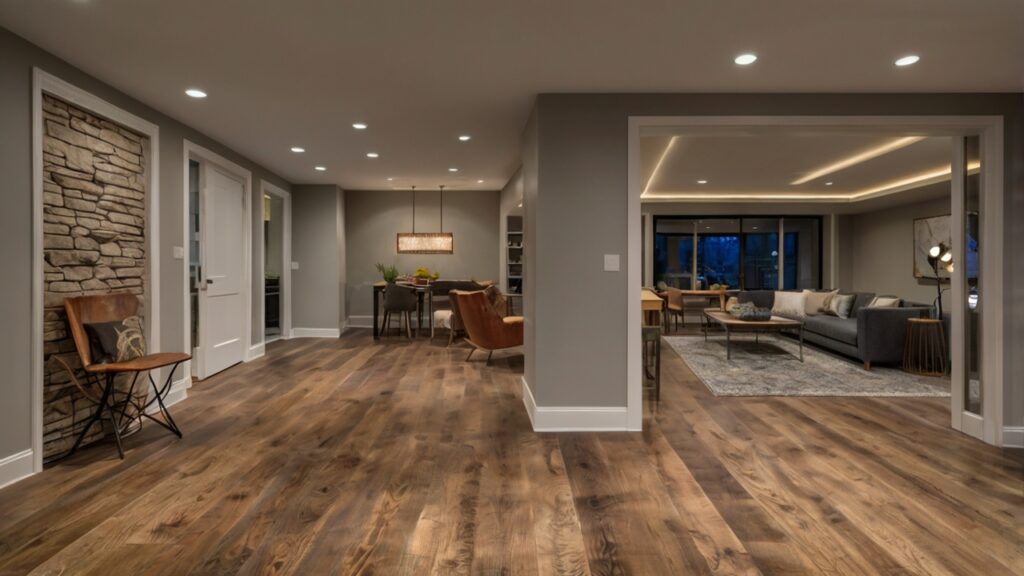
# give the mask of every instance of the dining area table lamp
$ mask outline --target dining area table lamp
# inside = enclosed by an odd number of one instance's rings
[[[933,307],[937,312],[937,318],[941,320],[943,316],[942,303],[942,295],[943,291],[940,271],[944,270],[948,273],[952,273],[954,270],[952,249],[944,243],[940,243],[931,247],[928,256],[928,261],[933,270],[937,294]]]
[[[433,233],[416,232],[415,228],[416,206],[416,187],[412,186],[412,231],[408,233],[398,233],[396,239],[396,248],[398,254],[453,254],[453,234],[449,232],[443,232],[443,197],[445,185],[440,185],[439,190],[439,232]]]

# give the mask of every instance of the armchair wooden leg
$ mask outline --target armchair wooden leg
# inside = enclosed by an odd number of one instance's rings
[[[871,371],[871,362],[869,361],[864,361],[864,370],[869,371]]]
[[[449,337],[447,347],[451,347],[454,341],[455,331],[453,327],[449,327]]]
[[[469,353],[466,358],[465,361],[468,362],[475,351],[477,349],[474,347],[472,348],[471,348]]]
[[[490,366],[491,364],[491,358],[493,354],[493,351],[489,351],[488,354],[485,365]]]

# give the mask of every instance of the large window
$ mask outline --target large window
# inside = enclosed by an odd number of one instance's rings
[[[817,289],[821,287],[822,232],[821,217],[749,217],[739,218],[717,217],[688,218],[659,216],[654,218],[654,279],[656,283],[686,289],[706,289],[715,284],[744,289]]]

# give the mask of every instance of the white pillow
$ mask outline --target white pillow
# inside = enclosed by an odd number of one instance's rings
[[[773,315],[785,316],[795,318],[802,318],[806,316],[807,303],[806,305],[807,296],[806,292],[788,292],[776,291],[774,303],[772,309]]]
[[[867,307],[872,308],[898,308],[901,304],[901,299],[897,297],[876,296]]]
[[[810,290],[803,290],[806,297],[806,315],[810,316],[819,314],[824,312],[826,308],[826,302],[839,291],[831,292],[817,292]]]

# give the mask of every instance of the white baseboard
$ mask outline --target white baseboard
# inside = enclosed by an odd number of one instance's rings
[[[373,328],[373,315],[352,315],[354,316],[348,316],[345,326],[349,328]]]
[[[12,484],[33,474],[33,449],[28,449],[0,459],[0,488]]]
[[[336,328],[293,328],[291,331],[291,338],[340,338],[340,330]]]
[[[524,377],[521,377],[524,404],[535,432],[628,431],[628,420],[626,407],[587,407],[565,406],[537,406],[529,386]]]
[[[265,355],[265,348],[266,344],[263,342],[250,346],[246,362],[251,361],[259,358]]]
[[[1003,428],[1003,448],[1024,448],[1024,426],[1007,426]]]

